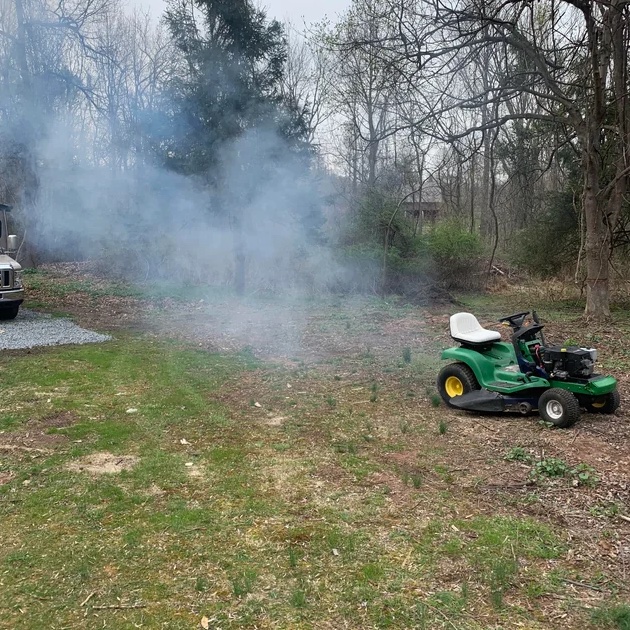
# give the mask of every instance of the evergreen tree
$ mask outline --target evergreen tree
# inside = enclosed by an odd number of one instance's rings
[[[304,115],[282,97],[280,89],[286,60],[286,41],[282,25],[274,20],[268,21],[264,12],[254,7],[249,0],[171,0],[165,19],[182,57],[180,70],[172,82],[171,103],[172,123],[166,149],[167,161],[170,167],[187,174],[211,173],[221,150],[227,141],[234,140],[250,129],[273,129],[286,140],[286,147],[300,154],[308,154],[306,142],[307,131]]]

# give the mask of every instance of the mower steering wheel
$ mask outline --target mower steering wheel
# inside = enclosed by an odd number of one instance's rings
[[[509,316],[504,317],[497,320],[501,323],[506,322],[514,328],[518,328],[523,325],[524,318],[531,313],[527,310],[526,312],[522,312]],[[519,319],[521,321],[514,321]]]

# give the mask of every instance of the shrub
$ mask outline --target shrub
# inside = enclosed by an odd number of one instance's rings
[[[457,288],[470,287],[478,282],[478,273],[481,267],[481,257],[483,250],[479,236],[469,231],[458,221],[449,220],[436,225],[429,236],[429,250],[433,263],[435,275],[439,283],[448,288]]]
[[[512,262],[520,268],[536,276],[543,278],[558,276],[560,271],[577,260],[580,241],[578,218],[574,208],[572,194],[560,192],[548,195],[545,205],[540,214],[528,227],[520,231],[510,240],[511,246],[508,253]]]

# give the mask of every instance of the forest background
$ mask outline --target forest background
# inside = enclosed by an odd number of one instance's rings
[[[131,13],[115,0],[4,0],[0,5],[0,197],[15,208],[14,217],[23,241],[19,256],[30,267],[45,261],[95,259],[108,274],[136,279],[231,285],[238,291],[326,291],[425,294],[427,287],[483,287],[492,274],[526,273],[531,277],[556,277],[579,288],[589,317],[606,318],[612,301],[627,286],[629,140],[628,85],[628,8],[625,2],[453,3],[447,7],[431,0],[354,0],[337,23],[281,24],[248,0],[172,0],[159,23],[138,11]]]

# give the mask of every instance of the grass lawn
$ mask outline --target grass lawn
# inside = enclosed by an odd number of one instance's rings
[[[307,346],[322,348],[336,334],[339,348],[355,334],[362,340],[351,350],[314,357],[254,358],[251,349],[208,352],[188,334],[169,340],[154,331],[119,331],[114,341],[102,344],[4,353],[0,359],[2,410],[0,414],[0,628],[444,628],[457,629],[630,628],[627,565],[630,561],[628,509],[628,423],[625,407],[612,419],[587,415],[570,431],[551,430],[533,418],[473,416],[439,406],[433,387],[441,347],[447,344],[443,312],[369,301],[357,317],[336,303],[309,304]],[[625,350],[626,321],[620,318],[613,328],[588,331],[598,337],[603,366],[620,377],[623,400],[630,361]],[[579,335],[578,311],[568,306],[553,335]],[[71,312],[59,294],[36,297],[40,303]],[[492,300],[473,304],[491,318],[501,306]],[[111,297],[101,288],[89,300]],[[186,317],[204,318],[206,309]]]

